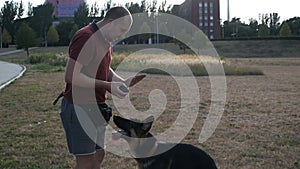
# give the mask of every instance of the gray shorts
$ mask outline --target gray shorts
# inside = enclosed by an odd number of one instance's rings
[[[67,142],[68,147],[70,154],[77,156],[82,155],[89,155],[94,154],[98,151],[104,149],[104,144],[105,132],[107,123],[102,120],[103,119],[96,104],[96,106],[78,106],[71,104],[65,99],[63,97],[61,107],[61,112],[60,114],[63,126],[65,131]]]

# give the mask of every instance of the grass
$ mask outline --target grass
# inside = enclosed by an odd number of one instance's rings
[[[122,71],[141,72],[151,74],[158,74],[180,76],[207,76],[208,74],[207,70],[210,70],[209,75],[230,75],[235,75],[239,76],[248,75],[263,75],[262,71],[256,68],[234,64],[227,62],[225,57],[215,58],[217,57],[189,55],[191,54],[181,55],[171,55],[167,53],[157,54],[150,53],[146,54],[133,53],[129,52],[122,53],[118,53],[114,55],[111,65],[113,69],[117,69]],[[36,71],[47,72],[59,72],[64,71],[67,60],[67,48],[60,47],[58,48],[53,48],[40,48],[32,50],[29,57],[23,56],[23,53],[13,54],[9,56],[4,56],[2,60],[24,64]]]
[[[227,63],[223,56],[219,58],[207,56],[185,55],[177,55],[177,56],[166,54],[132,54],[128,56],[123,54],[119,54],[114,56],[113,55],[112,68],[124,71],[140,72],[152,74],[174,75],[177,76],[189,76],[193,75],[196,76],[219,75],[223,75],[225,72],[225,75],[263,75],[263,72],[257,68],[233,65]],[[209,75],[207,70],[210,70]]]
[[[273,86],[281,82],[269,83],[273,76],[263,77],[242,76],[236,77],[232,75],[229,79],[229,94],[228,103],[220,126],[213,137],[207,143],[199,145],[196,141],[204,119],[203,114],[199,114],[198,121],[184,141],[202,147],[214,157],[221,168],[248,168],[252,166],[259,168],[299,168],[300,161],[297,156],[299,148],[299,135],[295,134],[299,131],[296,106],[289,109],[289,101],[294,101],[298,104],[296,87],[288,91],[288,100],[282,100],[286,107],[283,113],[282,105],[272,105],[274,99],[266,99],[271,105],[264,106],[261,95],[266,98],[274,91],[279,91]],[[32,51],[33,55],[50,57],[36,63],[31,64],[23,53],[6,56],[5,60],[25,64],[28,69],[24,76],[0,92],[0,169],[34,169],[47,168],[58,169],[71,168],[74,164],[74,158],[68,155],[65,138],[59,115],[59,105],[52,107],[52,101],[64,87],[63,76],[63,69],[59,70],[54,68],[64,67],[49,59],[62,53],[54,49],[44,52],[40,49]],[[154,131],[163,131],[170,126],[178,113],[178,92],[174,91],[171,78],[167,76],[150,75],[141,86],[134,88],[131,94],[135,106],[142,110],[149,108],[147,94],[153,89],[154,83],[157,88],[162,87],[168,98],[168,108],[154,125]],[[136,164],[132,159],[120,158],[108,152],[104,162],[104,168],[133,169]],[[201,109],[202,113],[207,112],[209,107],[209,94],[204,93],[211,87],[206,77],[197,77],[202,90],[204,90],[202,102],[206,103]],[[263,86],[259,93],[259,86],[253,85],[253,81],[264,82],[268,85],[268,90],[261,94],[267,88]],[[185,55],[181,56],[185,63],[190,64],[189,59],[196,57],[195,56]],[[252,101],[256,103],[250,110],[243,105],[243,101],[247,103]],[[263,117],[264,109],[268,109],[275,115]],[[118,54],[117,58],[121,63],[127,55]],[[288,118],[290,109],[295,111],[293,118]],[[280,121],[286,121],[288,129],[280,129],[284,126]],[[285,87],[293,83],[298,86],[296,82],[290,83],[286,82]],[[277,98],[283,99],[284,93]],[[241,88],[249,83],[249,87]],[[237,121],[230,121],[230,119],[237,119]],[[247,90],[252,87],[256,90]],[[239,65],[239,70],[244,66]],[[234,95],[235,90],[239,95]],[[237,100],[231,100],[234,96]],[[232,65],[232,70],[236,67]],[[294,78],[289,80],[298,80]]]

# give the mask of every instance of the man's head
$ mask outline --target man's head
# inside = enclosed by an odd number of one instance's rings
[[[128,10],[126,8],[122,7],[114,7],[107,11],[103,21],[107,24],[103,27],[103,29],[104,33],[108,41],[112,41],[111,42],[124,37],[131,27],[132,23],[132,16]]]

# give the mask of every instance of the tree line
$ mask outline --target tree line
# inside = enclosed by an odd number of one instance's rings
[[[300,17],[297,17],[291,18],[281,23],[279,22],[280,18],[279,14],[277,13],[272,13],[268,14],[260,14],[260,16],[259,21],[252,19],[251,18],[249,24],[242,23],[239,18],[234,18],[233,17],[231,21],[225,21],[222,26],[222,38],[259,38],[282,37],[300,37]]]
[[[86,3],[81,4],[75,13],[73,18],[60,19],[53,16],[54,8],[51,3],[46,3],[33,7],[32,3],[28,2],[27,17],[23,17],[25,9],[23,2],[17,3],[12,0],[10,1],[6,1],[0,12],[1,47],[6,47],[10,44],[15,44],[19,48],[23,48],[28,51],[28,48],[33,46],[64,45],[68,45],[72,36],[77,30],[91,22],[93,20],[101,20],[104,16],[107,10],[114,6],[119,5],[109,0],[105,2],[101,9],[97,3],[92,4],[90,8]],[[239,18],[234,18],[230,21],[224,21],[221,25],[221,37],[226,38],[265,37],[283,37],[300,36],[300,17],[295,17],[285,21],[283,23],[279,23],[280,16],[276,13],[261,15],[259,21],[251,19],[249,24],[242,23]],[[166,0],[158,5],[157,0],[148,1],[146,0],[141,0],[140,3],[127,2],[125,5],[131,13],[149,12],[152,16],[156,12],[168,13],[176,15],[176,12],[173,12],[173,6],[171,5],[167,6]],[[168,42],[173,41],[171,37],[162,36],[158,39],[154,34],[144,34],[131,37],[125,40],[128,43],[147,43],[150,37],[157,42]],[[149,30],[154,29],[146,23],[141,26],[140,30]],[[163,30],[167,31],[164,24],[162,22],[158,27]]]

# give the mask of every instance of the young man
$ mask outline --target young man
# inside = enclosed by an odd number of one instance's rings
[[[111,110],[106,103],[106,91],[120,98],[125,97],[128,93],[127,89],[143,79],[146,75],[139,75],[131,77],[125,80],[120,77],[110,68],[111,58],[112,57],[111,42],[123,37],[129,30],[132,24],[132,17],[129,11],[123,7],[114,7],[107,12],[105,18],[98,22],[94,22],[77,31],[71,41],[69,47],[69,58],[65,74],[65,80],[66,84],[61,107],[61,117],[67,140],[69,152],[76,156],[76,162],[75,169],[99,169],[105,155],[104,148],[105,127],[109,121],[111,116]],[[96,131],[90,131],[94,129]]]

